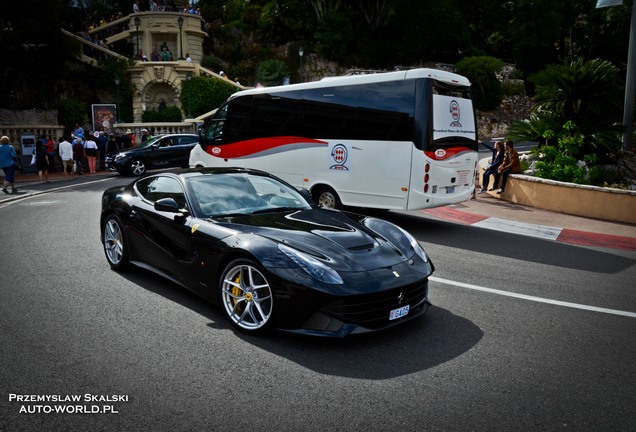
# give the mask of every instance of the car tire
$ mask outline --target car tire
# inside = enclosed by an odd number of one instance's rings
[[[126,269],[129,265],[129,257],[127,247],[127,242],[121,220],[116,215],[112,214],[106,218],[103,228],[103,235],[102,233],[104,251],[108,262],[112,269],[120,271]]]
[[[219,283],[219,300],[222,309],[233,325],[240,330],[247,333],[262,333],[268,330],[271,326],[274,301],[272,289],[261,266],[251,259],[242,259],[231,261],[223,271]]]
[[[130,162],[128,170],[132,175],[136,176],[140,176],[146,173],[147,169],[146,164],[143,159],[134,159]]]
[[[312,194],[314,201],[320,206],[325,208],[334,209],[342,209],[342,204],[336,192],[330,187],[326,186],[322,186],[315,189]]]

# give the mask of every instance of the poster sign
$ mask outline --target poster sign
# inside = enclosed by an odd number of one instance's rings
[[[22,165],[25,173],[37,172],[36,166],[31,164],[32,155],[35,154],[36,144],[36,140],[37,138],[35,134],[23,134],[19,136],[21,149]]]
[[[115,132],[114,125],[116,117],[116,104],[92,104],[92,117],[93,131],[98,131],[113,135]]]
[[[472,103],[471,100],[440,95],[433,95],[434,122],[433,139],[436,140],[448,137],[458,137],[467,138],[472,140],[476,139],[476,128]]]

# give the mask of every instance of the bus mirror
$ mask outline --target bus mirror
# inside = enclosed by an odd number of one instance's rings
[[[313,200],[311,194],[309,190],[305,188],[303,188],[299,190],[299,192],[308,202],[313,203]]]

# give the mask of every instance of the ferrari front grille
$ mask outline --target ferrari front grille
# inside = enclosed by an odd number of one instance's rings
[[[427,298],[428,283],[424,282],[405,286],[398,288],[370,294],[357,295],[348,297],[341,298],[327,304],[320,311],[346,323],[355,323],[370,328],[377,327],[381,327],[386,324],[389,319],[390,311],[408,304],[413,308],[422,303]]]

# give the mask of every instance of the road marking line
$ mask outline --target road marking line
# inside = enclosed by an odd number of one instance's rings
[[[452,285],[464,288],[496,294],[511,297],[537,302],[584,310],[597,312],[636,318],[636,313],[618,310],[585,305],[561,301],[522,294],[509,292],[465,283],[453,281],[446,279],[430,276],[429,280],[436,282]]]
[[[524,235],[543,239],[556,240],[559,236],[561,234],[562,228],[511,221],[494,217],[490,217],[482,221],[477,222],[472,225],[477,227],[516,234]]]

